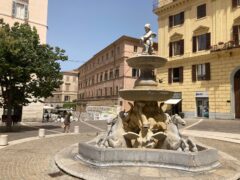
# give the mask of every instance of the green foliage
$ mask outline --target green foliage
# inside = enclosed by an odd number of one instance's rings
[[[41,44],[36,29],[27,24],[22,24],[16,23],[11,27],[0,19],[0,86],[2,90],[2,103],[5,107],[10,108],[16,105],[26,105],[31,102],[35,102],[52,95],[51,92],[60,86],[62,82],[62,76],[60,72],[60,66],[57,60],[67,60],[67,56],[64,55],[65,51],[57,47],[54,48],[46,44]]]
[[[76,109],[76,103],[72,102],[66,102],[63,104],[63,108],[69,109],[73,108],[71,109]]]

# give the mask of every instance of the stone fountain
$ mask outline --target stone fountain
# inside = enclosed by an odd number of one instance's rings
[[[167,61],[166,59],[153,54],[153,43],[152,39],[157,35],[151,31],[149,23],[145,27],[146,34],[140,39],[144,46],[143,52],[127,60],[129,66],[136,69],[140,69],[140,77],[135,81],[133,89],[122,89],[119,93],[122,98],[129,101],[130,109],[128,112],[122,111],[117,118],[113,119],[108,125],[108,131],[98,137],[94,143],[79,143],[79,159],[98,166],[140,165],[158,167],[166,167],[191,171],[196,171],[218,166],[217,151],[213,149],[207,149],[197,145],[190,139],[182,136],[178,129],[178,124],[185,125],[185,121],[178,115],[171,117],[163,112],[162,107],[164,103],[158,103],[168,100],[173,96],[173,92],[164,90],[159,87],[159,83],[156,78],[155,69],[164,66]],[[202,161],[201,157],[206,156],[205,153],[210,157],[207,161]]]
[[[73,153],[71,149],[63,153],[62,157],[69,160],[69,154],[73,154],[75,161],[79,162],[80,169],[76,171],[76,167],[69,168],[63,165],[62,161],[56,161],[57,165],[63,170],[77,177],[88,179],[111,179],[112,175],[116,179],[123,179],[121,171],[127,172],[132,168],[134,170],[138,167],[158,168],[161,172],[167,168],[170,174],[179,170],[180,174],[184,174],[183,172],[193,173],[198,172],[207,171],[220,166],[218,152],[216,149],[206,147],[203,145],[197,144],[189,138],[181,135],[177,125],[185,125],[185,121],[180,116],[176,115],[170,116],[162,111],[163,102],[169,99],[173,96],[173,92],[161,89],[160,84],[157,80],[154,71],[157,68],[164,66],[167,61],[166,59],[153,54],[152,40],[156,35],[151,31],[149,23],[145,25],[146,33],[141,39],[144,46],[142,53],[127,60],[128,65],[133,68],[140,69],[141,75],[135,82],[133,89],[122,89],[119,93],[122,98],[129,101],[130,110],[120,112],[118,116],[110,122],[108,122],[108,129],[106,133],[101,134],[91,141],[87,143],[80,143],[74,148],[78,147],[77,152]],[[133,179],[139,176],[137,172]],[[190,174],[185,175],[190,177]],[[124,178],[129,179],[129,176]],[[116,171],[119,172],[117,176]]]

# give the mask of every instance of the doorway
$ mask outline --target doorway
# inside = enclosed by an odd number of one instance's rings
[[[234,78],[234,87],[235,103],[235,118],[240,118],[240,70],[238,70],[235,75]]]
[[[209,118],[209,99],[207,98],[196,98],[197,111],[197,115],[198,117],[202,117]]]

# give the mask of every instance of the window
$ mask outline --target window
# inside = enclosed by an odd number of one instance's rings
[[[70,84],[68,82],[66,85],[65,83],[66,91],[69,91],[70,87]]]
[[[209,80],[211,79],[210,76],[211,78],[210,73],[211,75],[210,70],[210,63],[204,63],[206,64],[201,64],[193,65],[192,68],[192,80],[194,83],[197,79],[198,81],[205,80]]]
[[[138,48],[137,46],[134,46],[134,52],[137,52]]]
[[[104,81],[103,80],[103,73],[101,73],[100,78],[100,82]]]
[[[209,50],[211,45],[211,34],[209,33],[205,33],[207,34],[203,34],[198,36],[194,36],[193,39],[193,52],[204,50]]]
[[[110,70],[109,79],[113,79],[113,69]]]
[[[133,68],[132,71],[132,77],[139,77],[139,73],[140,75],[139,70],[140,69],[137,69]]]
[[[180,41],[170,42],[169,47],[169,57],[175,56],[178,55],[183,55],[184,53],[184,40],[178,40]]]
[[[108,52],[106,55],[106,60],[108,60],[109,56]]]
[[[70,100],[70,96],[64,96],[64,100],[65,102],[69,102]]]
[[[113,89],[114,88],[110,87],[110,96],[114,95],[113,94]]]
[[[73,82],[77,81],[76,80],[76,77],[73,77]]]
[[[201,80],[203,80],[206,75],[206,68],[205,64],[198,64],[197,67],[197,78]]]
[[[240,45],[240,26],[238,25],[234,26],[233,27],[233,40],[235,45]]]
[[[202,18],[206,16],[206,4],[203,4],[197,7],[197,19],[198,19]]]
[[[118,78],[119,76],[119,68],[115,70],[115,78]]]
[[[118,86],[116,86],[116,95],[118,95]]]
[[[184,12],[181,12],[181,13],[171,16],[169,16],[169,26],[170,28],[174,26],[179,25],[184,23]]]
[[[106,71],[104,75],[104,80],[107,81],[108,79],[108,72]]]
[[[117,53],[119,56],[120,52],[120,47],[118,45],[117,49]]]
[[[168,83],[170,84],[175,82],[179,82],[182,83],[183,81],[183,67],[180,67],[176,68],[169,68],[168,71]]]
[[[69,79],[69,76],[66,76],[66,81],[69,81],[70,77]]]
[[[12,16],[16,18],[23,19],[28,19],[28,0],[24,0],[18,1],[20,0],[14,0],[13,3],[12,12]]]
[[[105,89],[105,96],[109,95],[107,93],[107,87],[103,88]]]
[[[99,74],[97,74],[96,83],[100,82],[99,81]]]
[[[232,0],[232,7],[235,8],[238,6],[240,6],[240,0]]]
[[[111,50],[111,57],[114,57],[114,52],[115,51]]]

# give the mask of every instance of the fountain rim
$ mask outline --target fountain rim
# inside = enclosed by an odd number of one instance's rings
[[[167,61],[167,59],[156,55],[145,55],[141,54],[139,55],[138,55],[131,57],[128,59],[126,61],[130,67],[136,68],[139,69],[154,69],[159,68],[165,65]]]

